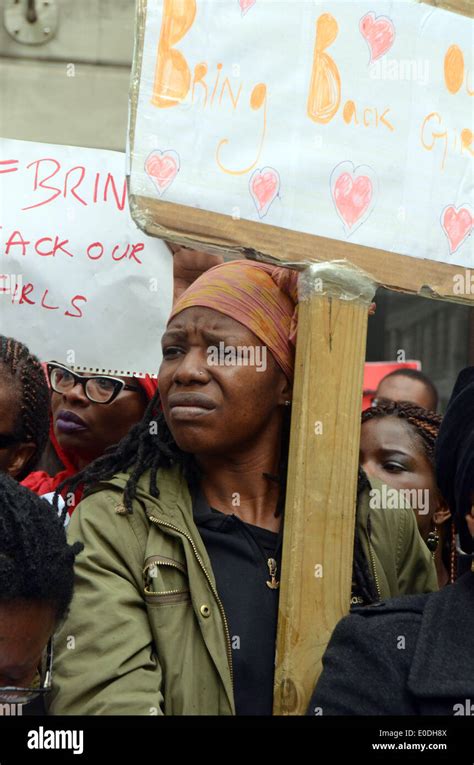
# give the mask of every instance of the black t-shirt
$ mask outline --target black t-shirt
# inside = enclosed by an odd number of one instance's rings
[[[234,515],[228,515],[209,507],[203,495],[199,493],[194,497],[193,508],[194,518],[209,556],[216,582],[217,590],[225,611],[231,637],[234,679],[234,696],[237,715],[272,715],[275,648],[277,624],[279,588],[274,586],[280,579],[282,535],[244,522]]]

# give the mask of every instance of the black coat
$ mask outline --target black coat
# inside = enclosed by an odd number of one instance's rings
[[[434,594],[408,596],[357,609],[338,623],[323,659],[323,671],[312,697],[307,714],[340,715],[474,715],[474,573],[468,572],[451,585]]]

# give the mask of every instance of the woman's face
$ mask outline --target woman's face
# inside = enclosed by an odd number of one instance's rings
[[[0,687],[12,686],[25,687],[30,686],[34,679],[45,647],[55,628],[55,610],[49,603],[19,600],[10,602],[0,602]]]
[[[164,415],[174,439],[181,450],[198,455],[230,456],[244,451],[261,437],[277,438],[281,421],[281,406],[292,396],[287,379],[267,349],[250,330],[231,318],[209,308],[193,307],[184,310],[171,320],[162,339],[163,359],[159,373],[159,386]],[[232,359],[229,351],[217,358],[221,342],[225,349],[241,347],[252,349],[247,358],[256,362],[252,365],[223,363]]]
[[[374,477],[391,487],[398,489],[418,490],[416,494],[410,494],[410,504],[414,510],[421,535],[425,540],[432,529],[433,515],[440,503],[440,495],[436,483],[434,470],[426,454],[420,437],[410,424],[398,417],[386,416],[365,421],[361,427],[360,464],[369,478]]]
[[[147,405],[146,397],[142,389],[135,391],[124,390],[109,404],[92,403],[86,396],[83,386],[78,383],[74,388],[64,393],[52,393],[52,409],[54,432],[61,447],[79,469],[101,456],[107,448],[119,442],[142,417]],[[136,379],[122,377],[126,383],[138,385]]]
[[[0,376],[0,437],[15,435],[16,428],[19,415],[19,399],[14,380],[9,377]],[[0,471],[5,472],[15,477],[21,472],[35,450],[36,446],[31,443],[17,443],[3,448],[0,442]]]

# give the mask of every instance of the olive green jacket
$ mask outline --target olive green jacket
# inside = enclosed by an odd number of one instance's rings
[[[96,486],[79,505],[72,517],[67,534],[71,541],[80,540],[86,546],[76,560],[75,593],[68,618],[56,636],[53,687],[48,703],[50,714],[235,715],[233,695],[231,641],[223,607],[218,595],[208,555],[193,519],[191,499],[187,485],[177,468],[158,472],[159,499],[148,493],[149,472],[145,473],[139,481],[133,514],[128,514],[122,503],[122,494],[128,475],[121,474]],[[369,546],[366,528],[367,509],[363,511],[364,520],[359,519],[363,543],[376,574],[382,597],[408,592],[424,592],[436,588],[430,557],[418,533],[412,511],[387,511],[387,516],[372,524],[372,541]]]

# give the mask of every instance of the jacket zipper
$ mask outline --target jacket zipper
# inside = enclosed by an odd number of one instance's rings
[[[159,520],[153,516],[148,516],[152,522],[169,528],[183,535],[191,543],[195,556],[205,575],[218,604],[223,620],[225,631],[228,663],[230,672],[232,691],[234,691],[233,680],[233,675],[232,652],[230,636],[227,620],[223,606],[216,589],[201,559],[194,542],[190,535],[173,525],[169,523]]]
[[[149,570],[160,565],[168,566],[176,568],[184,573],[186,573],[184,566],[177,565],[176,563],[156,556],[155,558],[150,559],[146,566],[143,570],[143,574],[147,577],[147,585],[144,589],[145,594],[151,596],[156,595],[160,596],[165,595],[174,595],[188,593],[190,590],[175,589],[173,590],[156,592],[148,589],[149,580],[154,578]]]
[[[375,583],[379,599],[381,601],[381,594],[375,563],[372,546],[370,536],[367,531],[367,537],[370,557],[371,559],[371,564]]]

